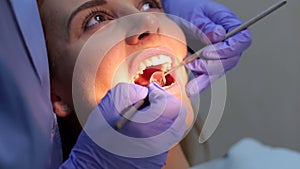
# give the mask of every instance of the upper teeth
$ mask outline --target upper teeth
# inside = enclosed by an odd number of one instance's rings
[[[162,65],[162,71],[164,71],[165,73],[165,71],[170,69],[171,67],[171,65],[172,61],[170,57],[164,55],[160,55],[158,56],[154,56],[148,59],[147,59],[140,63],[139,68],[138,74],[142,74],[143,70],[147,69],[145,68],[147,67],[159,65]]]

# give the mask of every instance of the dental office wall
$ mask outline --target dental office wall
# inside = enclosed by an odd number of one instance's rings
[[[219,158],[226,154],[230,147],[241,139],[247,137],[251,137],[256,139],[267,145],[278,147],[285,147],[300,152],[300,56],[299,52],[300,48],[300,21],[299,17],[300,5],[300,0],[289,0],[286,5],[274,13],[255,24],[250,29],[253,37],[253,41],[251,46],[243,55],[238,65],[234,69],[227,73],[227,94],[225,110],[221,121],[218,127],[208,142],[210,148],[211,158]],[[217,2],[224,4],[237,14],[244,21],[246,21],[277,2],[277,0],[218,0]],[[210,106],[210,88],[201,94],[201,108],[202,118],[205,118]],[[203,161],[203,147],[193,149],[196,155],[188,157],[190,161],[195,164]]]

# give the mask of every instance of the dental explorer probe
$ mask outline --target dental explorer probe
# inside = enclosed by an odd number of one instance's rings
[[[249,20],[228,33],[226,35],[221,41],[222,42],[243,30],[249,27],[258,21],[275,11],[287,3],[287,0],[283,0],[283,1],[277,3],[268,8],[264,11]],[[138,109],[142,107],[145,101],[141,100],[131,106],[123,115],[125,115],[126,113],[127,118],[125,117],[121,117],[121,118],[116,124],[115,128],[116,130],[120,130],[132,116],[138,111]],[[161,83],[165,84],[166,82],[165,76],[169,74],[182,66],[195,60],[196,59],[201,57],[201,53],[204,51],[205,47],[204,47],[190,56],[185,59],[177,65],[168,71],[164,73],[163,74],[161,81]]]
[[[125,112],[120,114],[125,115],[126,112],[126,117],[120,117],[122,118],[118,121],[117,122],[115,126],[116,131],[117,130],[120,130],[123,126],[128,120],[128,118],[131,118],[138,110],[138,109],[142,107],[142,105],[146,102],[143,100],[141,100],[137,102],[132,106],[131,106],[127,109],[126,110],[128,111],[122,111]]]
[[[249,27],[266,16],[270,14],[281,7],[287,3],[287,0],[283,0],[283,1],[277,3],[273,5],[267,9],[256,16],[252,18],[246,22],[236,28],[230,32],[226,34],[226,36],[220,41],[222,42],[243,30]],[[165,79],[164,77],[177,69],[182,66],[193,61],[198,58],[202,57],[201,54],[204,50],[205,48],[206,47],[202,48],[201,49],[190,56],[187,57],[177,65],[166,72],[165,72],[163,76],[164,80],[163,80],[165,83]]]

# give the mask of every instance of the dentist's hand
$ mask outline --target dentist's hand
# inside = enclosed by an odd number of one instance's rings
[[[185,121],[186,111],[183,107],[179,99],[168,93],[155,83],[151,84],[147,87],[143,87],[138,85],[122,83],[111,89],[101,101],[97,108],[90,114],[83,131],[82,131],[76,144],[72,150],[70,157],[64,164],[62,168],[106,168],[112,169],[127,168],[161,169],[165,164],[166,158],[168,150],[171,146],[180,141],[185,131]],[[138,101],[148,97],[150,105],[141,109],[118,131],[114,130],[115,125],[121,118],[120,113]],[[156,138],[167,133],[162,139]]]
[[[229,38],[223,42],[220,42],[225,35],[232,30],[242,24],[242,21],[235,16],[232,11],[220,4],[213,1],[207,0],[162,0],[165,12],[177,16],[186,20],[196,26],[198,29],[183,22],[179,23],[184,27],[190,27],[188,32],[195,38],[200,40],[206,44],[210,44],[210,42],[215,45],[206,48],[202,54],[204,59],[198,59],[185,66],[192,71],[197,77],[189,82],[186,87],[187,93],[191,96],[199,93],[209,86],[211,82],[221,77],[229,70],[236,66],[243,52],[250,46],[252,39],[249,30],[245,30]],[[178,22],[177,18],[175,22]],[[206,35],[206,37],[202,35]]]

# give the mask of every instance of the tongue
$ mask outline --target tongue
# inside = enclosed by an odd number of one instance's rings
[[[134,83],[142,86],[146,86],[150,84],[150,79],[153,73],[158,71],[161,72],[160,69],[152,68],[146,68],[143,72],[143,74],[140,74],[138,78],[134,79]]]

